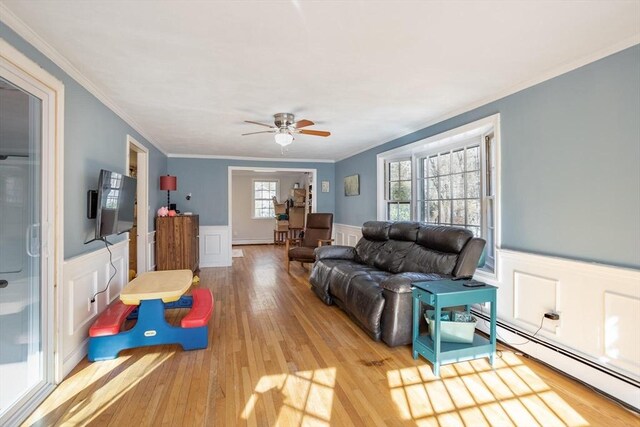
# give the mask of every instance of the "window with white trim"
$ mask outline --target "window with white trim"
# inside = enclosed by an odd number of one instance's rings
[[[495,272],[495,253],[498,233],[497,168],[497,144],[496,131],[499,119],[497,115],[378,155],[378,174],[384,173],[384,179],[378,181],[381,186],[384,182],[384,189],[379,188],[378,218],[386,220],[411,220],[440,225],[464,227],[472,231],[474,236],[486,239],[484,271]]]
[[[273,198],[277,197],[279,182],[278,180],[253,180],[253,218],[257,219],[260,218],[275,218],[275,213],[273,203]]]
[[[387,219],[395,221],[406,221],[411,220],[411,188],[412,186],[411,159],[399,160],[386,162],[386,188],[385,190],[387,202]]]

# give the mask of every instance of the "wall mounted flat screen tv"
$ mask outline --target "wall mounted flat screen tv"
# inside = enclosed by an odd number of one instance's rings
[[[135,214],[136,179],[119,173],[105,170],[101,170],[99,178],[99,185],[97,195],[96,227],[95,234],[96,239],[100,239],[110,235],[123,233],[128,231],[134,226]]]

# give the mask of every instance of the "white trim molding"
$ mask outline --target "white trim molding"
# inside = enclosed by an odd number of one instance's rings
[[[636,45],[640,43],[640,35],[635,35],[629,38],[605,48],[592,53],[574,61],[571,61],[553,69],[509,87],[498,91],[491,95],[484,97],[429,120],[412,132],[403,131],[401,134],[388,138],[384,141],[373,144],[336,159],[336,162],[352,157],[380,146],[387,143],[427,128],[444,121],[463,114],[506,97],[513,94],[574,70],[611,55]]]
[[[134,129],[162,153],[166,155],[166,151],[127,113],[109,97],[96,85],[79,71],[71,62],[41,37],[6,6],[0,2],[0,15],[4,23],[53,62],[72,78]]]
[[[207,159],[233,160],[254,161],[277,162],[287,162],[310,163],[335,163],[335,161],[330,159],[310,159],[288,158],[283,157],[279,158],[261,157],[234,156],[222,155],[191,154],[190,154],[169,153],[166,157],[173,158],[184,158]]]
[[[232,241],[232,245],[257,245],[270,244],[274,244],[274,243],[273,239],[233,239]]]
[[[155,240],[156,232],[155,230],[148,233],[147,238],[147,260],[146,264],[147,268],[147,271],[155,271],[156,267],[155,254]]]
[[[628,378],[640,385],[640,339],[637,334],[637,326],[640,321],[640,271],[510,250],[498,250],[498,281],[479,272],[474,277],[498,287],[498,319],[509,327],[531,335],[543,324],[535,338],[562,349],[606,370],[610,370]],[[533,341],[515,347],[635,407],[640,409],[640,394],[637,387],[590,366],[576,361]],[[512,344],[525,343],[526,339],[501,327],[499,339]],[[543,319],[543,314],[550,311],[560,314],[559,321]],[[486,323],[481,321],[477,324],[480,329],[486,330]]]
[[[43,387],[24,397],[22,407],[11,409],[4,414],[2,422],[20,419],[25,417],[27,409],[40,402],[63,378],[60,353],[62,346],[60,335],[60,309],[62,296],[60,290],[63,273],[62,265],[64,254],[64,110],[65,89],[64,84],[16,49],[5,40],[0,37],[0,67],[3,75],[10,81],[20,87],[28,87],[30,92],[38,92],[38,96],[42,101],[42,138],[43,142],[41,184],[43,196],[41,226],[44,244],[41,249],[42,257],[42,314],[42,349],[46,354],[44,360],[45,377]]]
[[[126,163],[125,174],[129,176],[130,170],[130,155],[131,151],[135,152],[137,157],[136,192],[136,204],[137,208],[136,223],[136,252],[137,274],[141,274],[148,271],[148,247],[147,243],[149,224],[149,205],[148,201],[149,185],[149,150],[130,135],[126,135],[126,151],[125,155]]]
[[[232,263],[232,258],[230,232],[230,226],[200,226],[199,233],[200,268],[215,267],[229,267]]]
[[[112,254],[111,260],[116,268],[115,273],[110,261],[110,255],[106,248],[78,256],[65,261],[61,293],[63,297],[60,311],[62,314],[60,334],[62,338],[63,377],[69,374],[72,369],[87,355],[88,332],[93,320],[112,302],[116,299],[128,281],[129,262],[128,253],[128,241],[124,240],[109,247]],[[105,288],[112,274],[113,278],[105,292],[98,294],[94,303],[89,302],[92,296]]]

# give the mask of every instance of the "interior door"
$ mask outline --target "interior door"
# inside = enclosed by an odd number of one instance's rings
[[[6,415],[46,383],[45,358],[49,351],[43,338],[43,288],[45,284],[42,258],[44,241],[41,229],[43,211],[42,176],[42,137],[43,111],[42,100],[0,77],[0,425]]]

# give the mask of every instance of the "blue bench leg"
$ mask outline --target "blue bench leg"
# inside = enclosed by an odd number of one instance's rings
[[[166,322],[164,315],[165,304],[159,299],[142,301],[139,310],[137,324],[130,330],[114,335],[90,338],[89,345],[88,360],[93,361],[113,359],[117,357],[120,351],[127,349],[153,345],[172,344],[180,344],[184,350],[202,349],[208,347],[208,327],[190,328],[173,327]]]

